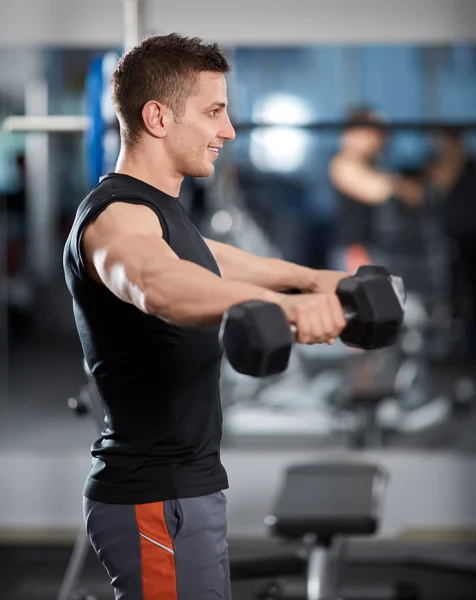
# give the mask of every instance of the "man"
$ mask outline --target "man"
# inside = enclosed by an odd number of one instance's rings
[[[411,209],[420,206],[423,200],[422,188],[413,180],[384,171],[378,167],[378,158],[384,147],[386,140],[386,134],[378,125],[383,125],[382,117],[368,106],[351,110],[346,130],[342,134],[339,151],[331,161],[329,172],[331,181],[337,192],[337,231],[331,264],[350,271],[354,271],[363,264],[376,263],[383,264],[385,261],[379,253],[379,236],[377,229],[380,207],[395,198],[406,208]]]
[[[223,314],[231,305],[255,298],[279,304],[298,331],[297,338],[300,343],[333,343],[346,324],[335,290],[337,283],[348,273],[313,270],[275,259],[259,258],[224,244],[202,239],[177,199],[184,176],[205,177],[211,175],[223,143],[236,137],[227,113],[226,74],[230,67],[217,45],[172,34],[148,38],[121,58],[113,77],[113,99],[120,124],[121,150],[115,173],[106,175],[80,206],[64,251],[64,266],[83,352],[105,408],[105,427],[99,440],[92,447],[92,469],[84,487],[84,517],[90,541],[108,573],[118,600],[210,600],[231,598],[226,537],[226,473],[220,461],[221,409],[219,390],[221,351],[217,334]],[[280,292],[292,287],[305,293],[291,296]]]

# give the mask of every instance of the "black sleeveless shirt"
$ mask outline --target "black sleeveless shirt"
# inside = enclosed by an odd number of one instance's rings
[[[219,327],[195,328],[181,328],[168,323],[159,318],[144,314],[134,306],[120,300],[104,286],[95,282],[87,275],[81,251],[81,238],[86,227],[110,204],[117,201],[145,205],[155,213],[161,224],[164,239],[180,258],[193,262],[219,275],[219,269],[203,238],[196,229],[178,200],[135,178],[120,174],[108,174],[80,204],[64,250],[64,268],[67,285],[72,295],[74,316],[83,351],[104,408],[105,424],[101,438],[92,445],[92,467],[84,488],[84,495],[91,499],[108,503],[132,504],[206,495],[228,488],[227,476],[220,460],[220,446],[222,431],[222,414],[219,389],[219,382],[222,353],[218,338]]]
[[[377,207],[364,204],[344,194],[335,189],[336,207],[336,223],[334,241],[336,245],[346,247],[355,244],[366,246],[372,246],[375,242],[374,220],[377,211]]]
[[[442,208],[442,218],[446,232],[453,239],[466,246],[475,246],[476,216],[476,161],[468,157],[458,177],[453,186],[446,195]]]

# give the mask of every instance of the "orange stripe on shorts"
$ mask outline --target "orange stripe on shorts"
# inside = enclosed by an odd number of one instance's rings
[[[140,537],[142,572],[143,600],[178,600],[177,594],[175,560],[173,552],[173,542],[168,531],[165,519],[163,502],[152,503],[135,505],[135,511]]]

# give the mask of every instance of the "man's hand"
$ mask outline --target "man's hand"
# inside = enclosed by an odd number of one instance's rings
[[[349,273],[345,271],[319,270],[315,270],[313,279],[311,277],[311,287],[307,290],[309,293],[320,294],[334,294],[340,281],[344,278],[351,276],[354,273]]]
[[[417,181],[408,177],[396,177],[396,192],[400,201],[408,208],[413,209],[420,207],[424,202],[425,198],[423,186]]]
[[[338,297],[335,293],[321,293],[315,294],[282,295],[279,304],[284,311],[289,323],[297,326],[297,342],[304,344],[324,343],[333,344],[347,324],[343,309]]]

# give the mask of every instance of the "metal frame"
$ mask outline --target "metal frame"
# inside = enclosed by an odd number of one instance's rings
[[[333,561],[331,546],[314,545],[309,552],[307,570],[307,600],[337,599],[336,595],[337,581],[337,575],[335,565]]]
[[[85,132],[92,126],[91,117],[85,116],[24,115],[26,116],[12,116],[6,117],[3,123],[3,130],[9,133],[64,133]],[[408,121],[398,122],[388,123],[366,123],[365,127],[375,127],[389,132],[406,131],[419,131],[423,133],[431,133],[447,128],[458,128],[466,130],[476,130],[476,122],[472,121],[463,122],[435,121]],[[338,131],[347,128],[349,124],[345,121],[324,121],[292,125],[273,123],[244,122],[234,124],[235,131],[249,131],[259,128],[276,128],[283,127],[317,131]]]
[[[87,557],[91,549],[90,542],[85,528],[82,526],[78,531],[72,552],[56,600],[69,600],[71,594],[76,588]],[[81,407],[81,414],[85,414],[93,419],[99,432],[103,429],[104,423],[104,413],[97,392],[96,387],[92,379],[89,369],[85,360],[83,360],[83,368],[89,382],[81,388],[77,400],[71,398],[67,404],[73,409]],[[94,600],[93,596],[89,597]]]

